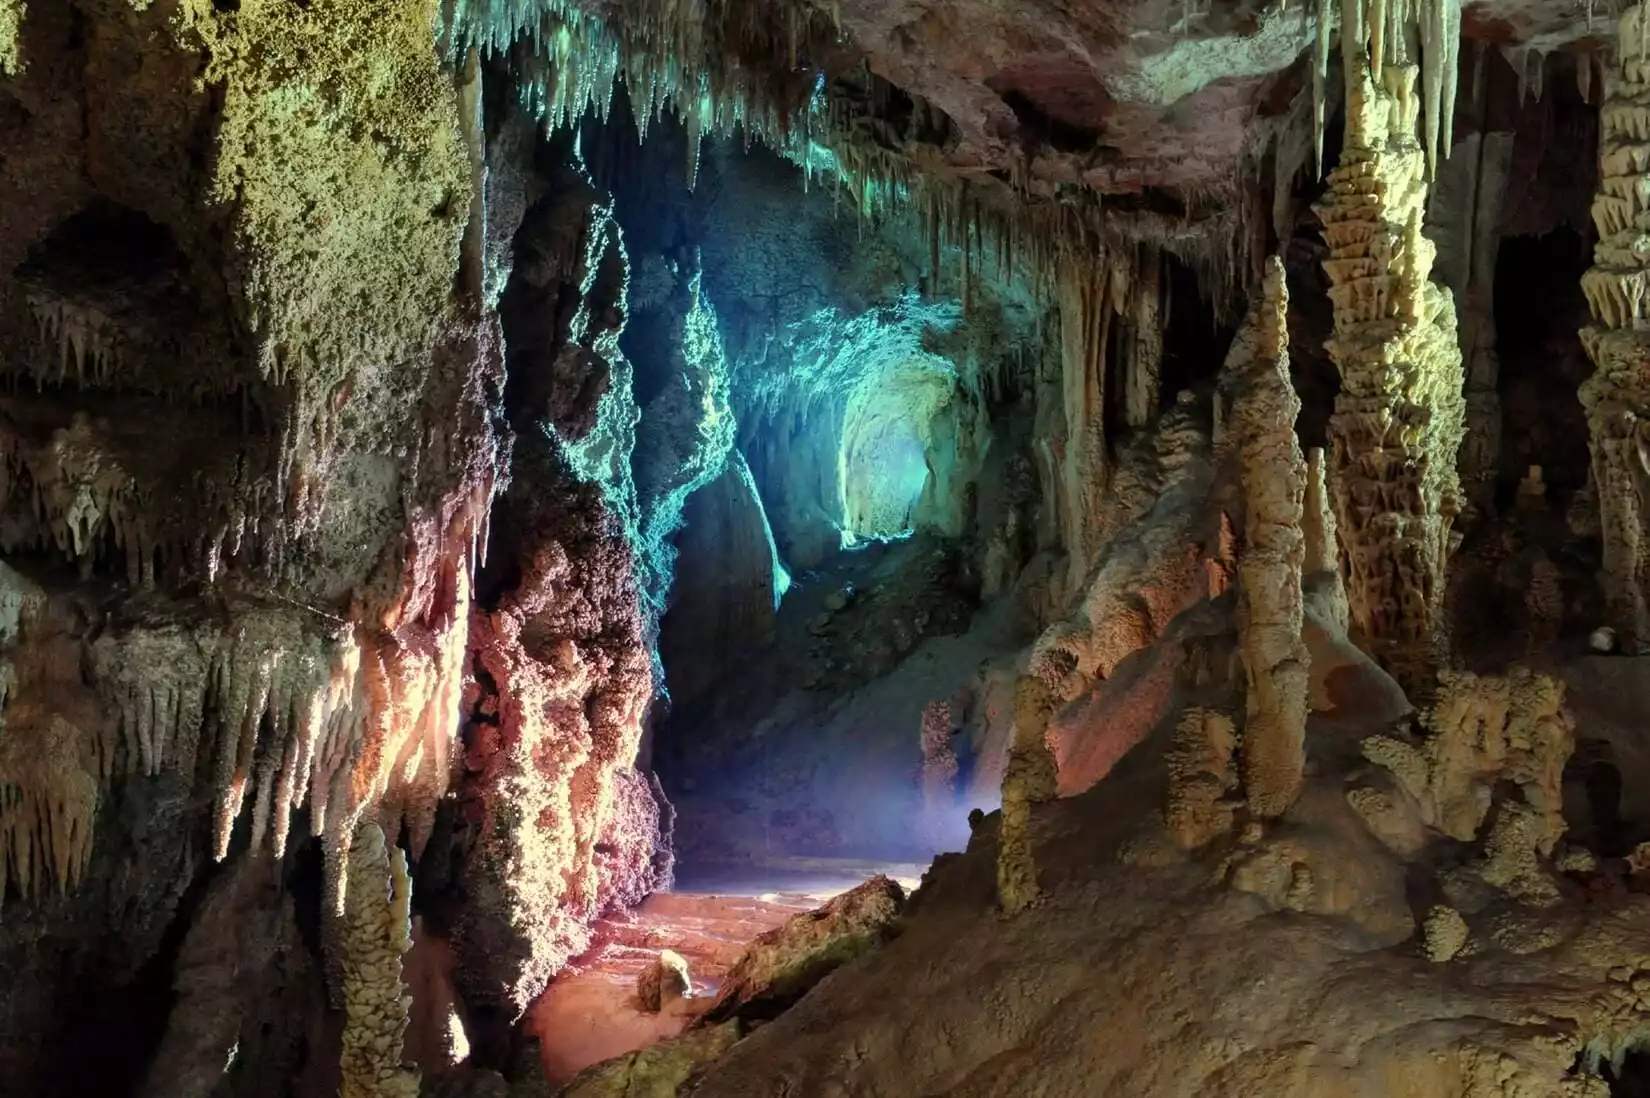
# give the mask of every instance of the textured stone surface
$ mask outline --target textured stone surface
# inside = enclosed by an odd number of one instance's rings
[[[832,899],[818,909],[793,917],[782,926],[757,937],[727,974],[715,1001],[703,1016],[704,1023],[718,1023],[733,1019],[766,1019],[784,1010],[839,968],[873,952],[897,934],[899,917],[906,901],[905,892],[897,882],[880,875]]]

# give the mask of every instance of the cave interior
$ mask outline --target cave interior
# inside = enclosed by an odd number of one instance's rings
[[[1131,1098],[1591,1098],[1650,1093],[1650,11],[1532,0],[1095,0],[0,0],[0,1092],[20,1098],[882,1098],[1127,1095]]]

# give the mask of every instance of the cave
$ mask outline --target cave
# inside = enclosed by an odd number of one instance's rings
[[[1645,1092],[1650,1009],[1650,493],[1650,85],[1644,4],[1578,11],[1552,3],[1073,5],[696,0],[218,0],[177,4],[0,0],[0,1091],[23,1098],[795,1098],[1126,1094],[1140,1098],[1593,1098]]]

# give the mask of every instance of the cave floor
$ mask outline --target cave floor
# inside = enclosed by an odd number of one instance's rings
[[[714,1002],[722,980],[752,940],[796,915],[813,909],[881,872],[896,879],[908,890],[915,890],[926,867],[913,864],[887,865],[832,859],[775,858],[756,865],[678,867],[675,891],[651,895],[632,911],[615,913],[597,922],[592,948],[571,963],[529,1010],[529,1027],[539,1040],[547,1079],[553,1085],[567,1081],[586,1067],[675,1035]],[[686,959],[693,980],[694,998],[670,1002],[657,1014],[641,1011],[636,1000],[637,977],[667,948]]]

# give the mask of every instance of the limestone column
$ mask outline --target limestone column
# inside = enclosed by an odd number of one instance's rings
[[[1062,425],[1048,466],[1057,486],[1057,512],[1060,522],[1060,538],[1067,555],[1066,594],[1081,589],[1098,553],[1098,517],[1108,478],[1104,419],[1105,351],[1111,326],[1110,281],[1105,267],[1069,258],[1061,264],[1059,288]]]
[[[1298,796],[1303,776],[1309,657],[1302,635],[1303,613],[1302,580],[1306,555],[1303,516],[1308,470],[1294,431],[1301,402],[1291,386],[1288,363],[1287,292],[1282,261],[1270,258],[1260,294],[1228,357],[1222,388],[1230,394],[1229,437],[1238,464],[1245,505],[1244,545],[1239,555],[1239,639],[1246,676],[1246,716],[1242,735],[1244,792],[1254,814],[1267,817],[1281,815]]]
[[[1602,578],[1610,621],[1622,652],[1650,652],[1650,435],[1650,318],[1645,307],[1650,279],[1650,149],[1650,59],[1645,50],[1645,9],[1637,4],[1621,15],[1614,73],[1600,112],[1600,189],[1591,208],[1599,237],[1592,266],[1581,279],[1594,321],[1580,335],[1596,370],[1578,391],[1589,421],[1593,476],[1599,508],[1603,550]]]
[[[1465,379],[1465,433],[1458,462],[1464,495],[1478,515],[1493,515],[1501,435],[1501,412],[1498,393],[1499,367],[1494,316],[1494,282],[1500,239],[1500,221],[1511,170],[1515,136],[1508,119],[1492,117],[1487,75],[1491,53],[1480,46],[1474,49],[1467,94],[1462,95],[1467,132],[1456,142],[1450,158],[1439,167],[1426,216],[1426,232],[1438,245],[1438,277],[1455,295]]]
[[[1132,344],[1128,349],[1125,383],[1125,421],[1130,428],[1146,426],[1155,417],[1159,402],[1164,344],[1164,327],[1161,254],[1156,247],[1141,246],[1132,289]]]
[[[1428,280],[1436,249],[1421,231],[1429,160],[1418,135],[1420,67],[1400,53],[1408,34],[1389,34],[1375,42],[1365,25],[1342,23],[1347,121],[1341,163],[1329,177],[1329,194],[1317,209],[1324,226],[1336,330],[1327,348],[1342,377],[1328,432],[1331,446],[1329,483],[1346,570],[1346,586],[1352,622],[1374,654],[1407,688],[1425,690],[1448,650],[1443,605],[1448,561],[1458,538],[1451,529],[1462,500],[1456,462],[1464,427],[1463,372],[1450,293]],[[1436,76],[1449,35],[1429,34],[1435,48],[1425,60],[1430,143],[1441,134],[1433,116],[1444,93]],[[1384,43],[1387,64],[1376,67]]]
[[[1016,682],[1013,727],[1009,758],[1003,781],[997,869],[999,905],[1004,914],[1013,915],[1035,904],[1041,896],[1031,844],[1030,823],[1032,806],[1055,798],[1058,767],[1046,741],[1047,729],[1057,703],[1050,689],[1040,678],[1022,675]]]

